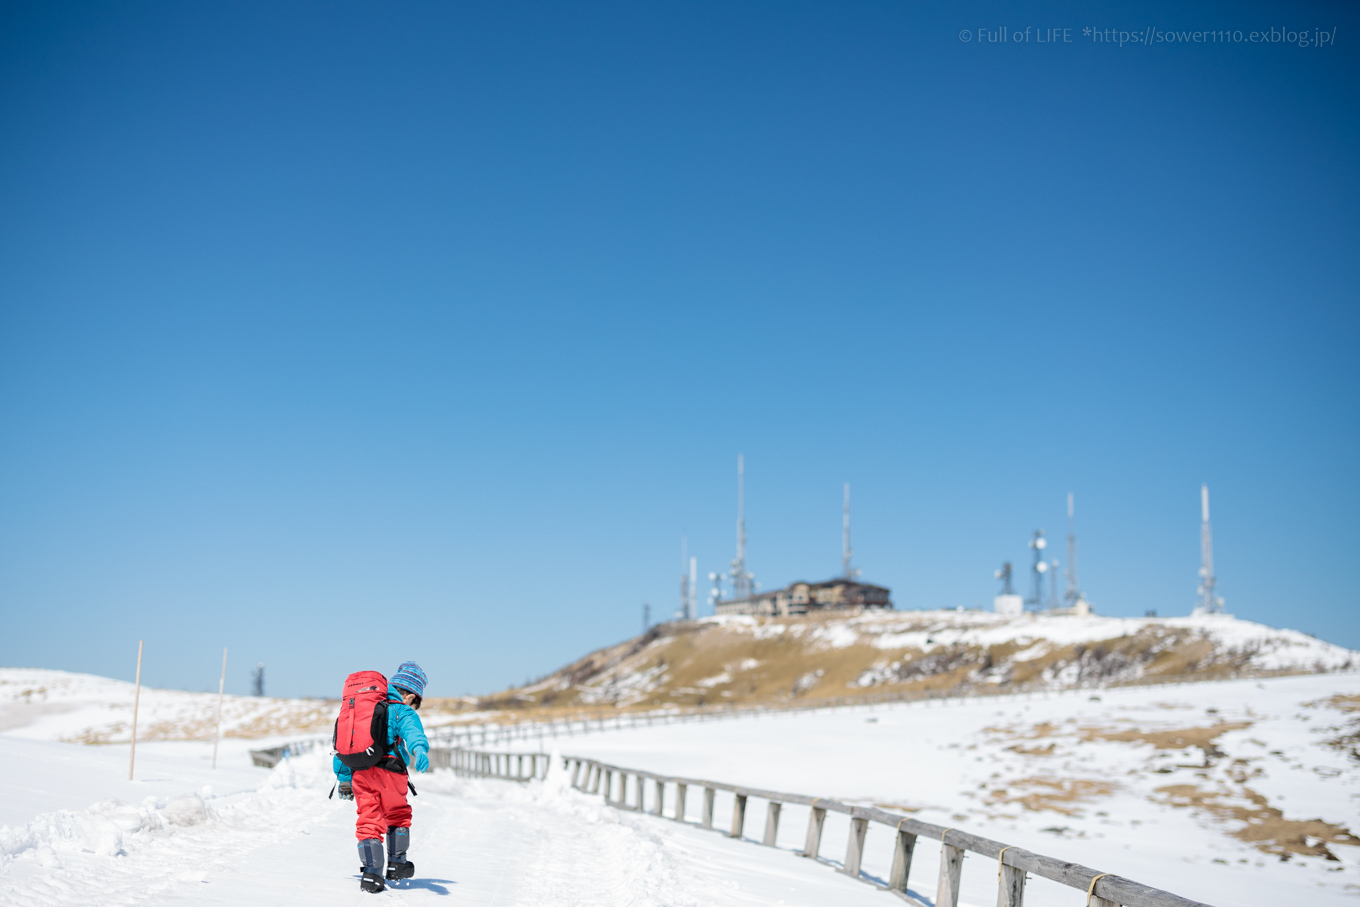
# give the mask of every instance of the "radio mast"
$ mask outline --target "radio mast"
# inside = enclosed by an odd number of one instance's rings
[[[738,501],[737,546],[736,556],[731,563],[729,575],[731,580],[734,600],[750,599],[753,589],[754,576],[748,572],[746,564],[746,533],[744,521],[744,455],[738,454]]]
[[[850,486],[848,482],[844,484],[843,525],[843,543],[842,574],[845,579],[852,580],[860,575],[860,571],[852,567],[852,555],[850,525]]]
[[[687,553],[687,538],[682,536],[682,572],[680,580],[680,606],[675,617],[684,620],[693,620],[692,607],[693,581],[689,573],[690,559]]]
[[[1034,535],[1029,544],[1034,553],[1034,557],[1031,574],[1031,594],[1025,601],[1025,605],[1031,605],[1036,610],[1042,609],[1044,605],[1044,598],[1043,591],[1045,574],[1049,571],[1049,565],[1043,558],[1043,554],[1048,544],[1042,530],[1035,530]]]
[[[1069,532],[1067,540],[1067,562],[1065,599],[1069,607],[1074,608],[1081,597],[1077,576],[1077,568],[1076,553],[1077,547],[1074,524],[1074,494],[1069,492],[1067,498],[1067,509],[1069,528]]]
[[[688,590],[689,596],[686,605],[686,619],[691,620],[695,619],[697,615],[697,558],[690,555],[689,562],[689,583]]]
[[[1201,553],[1202,561],[1199,573],[1200,579],[1198,590],[1199,596],[1198,604],[1192,613],[1196,615],[1207,615],[1223,613],[1224,600],[1216,592],[1216,580],[1213,567],[1212,538],[1207,483],[1201,486],[1201,505],[1202,513],[1201,536]]]

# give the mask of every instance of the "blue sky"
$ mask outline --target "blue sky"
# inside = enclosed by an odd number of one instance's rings
[[[839,568],[841,483],[853,483],[856,562],[905,609],[989,605],[1001,561],[1025,562],[1031,531],[1065,534],[1065,493],[1076,492],[1083,586],[1101,614],[1188,613],[1196,594],[1199,483],[1212,487],[1220,589],[1232,613],[1360,648],[1357,313],[1358,19],[1350,6],[1282,4],[955,5],[943,10],[898,3],[479,4],[7,4],[0,13],[0,347],[0,662],[132,677],[137,639],[147,639],[146,681],[197,690],[214,686],[222,645],[232,649],[227,689],[243,693],[259,660],[275,694],[332,694],[348,671],[419,659],[436,694],[489,692],[636,633],[643,601],[657,613],[675,608],[683,534],[703,573],[726,566],[734,548],[736,454],[745,453],[750,566],[765,587],[829,576]],[[1081,28],[1337,29],[1332,46],[1093,44]],[[962,42],[961,30],[1071,27],[1068,44]]]

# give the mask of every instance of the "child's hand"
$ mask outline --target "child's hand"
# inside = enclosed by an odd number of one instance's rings
[[[424,773],[428,771],[429,767],[429,761],[426,749],[422,747],[417,747],[412,754],[413,758],[413,767],[419,772]]]
[[[339,796],[341,800],[353,800],[354,798],[351,782],[341,782],[338,787]]]

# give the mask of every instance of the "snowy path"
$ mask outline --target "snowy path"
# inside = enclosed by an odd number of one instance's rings
[[[621,812],[567,788],[559,770],[547,782],[521,786],[495,781],[467,781],[442,772],[419,779],[412,852],[420,877],[375,897],[358,891],[352,805],[325,798],[332,780],[326,755],[316,753],[279,766],[258,790],[202,799],[196,793],[148,798],[139,807],[111,800],[88,810],[43,814],[23,826],[0,829],[0,905],[126,904],[362,904],[391,902],[496,905],[562,905],[881,904],[883,895],[781,849],[770,849],[664,820]]]

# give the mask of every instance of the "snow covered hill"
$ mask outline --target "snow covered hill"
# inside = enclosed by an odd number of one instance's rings
[[[1054,689],[1076,686],[1264,676],[1360,669],[1360,654],[1293,630],[1276,629],[1226,616],[1171,618],[1122,618],[1034,614],[1011,617],[976,611],[867,612],[793,618],[713,617],[694,622],[661,624],[643,636],[597,651],[531,685],[481,700],[484,709],[567,708],[604,705],[645,707],[810,702],[881,692],[960,692],[1003,689]]]
[[[887,704],[804,712],[772,711],[721,721],[600,732],[564,741],[570,751],[622,765],[878,805],[1125,876],[1221,907],[1351,904],[1360,893],[1360,843],[1353,833],[1360,801],[1360,677],[1335,674]],[[127,744],[81,745],[45,739],[30,726],[0,733],[0,755],[13,769],[0,777],[0,905],[372,903],[357,887],[352,804],[325,798],[333,780],[322,750],[285,760],[273,771],[251,767],[244,738],[227,738],[215,772],[208,741],[161,741],[138,745],[138,780],[127,781]],[[418,878],[377,900],[508,905],[878,905],[902,903],[892,896],[793,854],[801,845],[807,810],[786,804],[776,848],[759,845],[764,803],[748,804],[746,841],[693,827],[702,797],[689,797],[689,824],[618,810],[569,787],[556,759],[552,776],[529,785],[459,779],[444,771],[418,779],[412,854]],[[963,867],[963,907],[995,904],[996,861],[970,856]],[[920,840],[910,886],[924,903],[933,898],[938,842]],[[1025,891],[1028,907],[1060,907],[1082,902],[1082,893],[1036,878]],[[863,867],[871,878],[885,876],[891,837],[879,826],[869,831]],[[843,816],[828,815],[823,852],[834,862],[848,832]],[[719,796],[715,826],[729,824],[731,799]]]
[[[0,667],[0,733],[32,739],[85,744],[127,743],[130,739],[134,698],[134,684],[98,676],[43,669]],[[226,695],[223,700],[223,737],[259,741],[330,732],[338,701]],[[212,740],[216,725],[219,695],[142,687],[140,696],[138,738],[140,742]],[[445,700],[454,710],[441,712],[436,702],[423,711],[428,724],[449,720],[464,703],[458,700]]]

